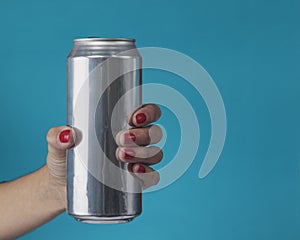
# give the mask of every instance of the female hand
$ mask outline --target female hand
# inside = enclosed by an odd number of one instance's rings
[[[0,210],[1,214],[0,223],[0,240],[5,239],[13,239],[22,235],[49,221],[61,213],[66,210],[66,150],[74,145],[74,139],[73,132],[70,127],[63,126],[50,129],[47,135],[48,146],[47,165],[32,173],[12,181],[0,184]],[[144,188],[157,184],[159,180],[159,174],[152,169],[149,165],[157,163],[161,160],[163,155],[161,149],[154,147],[146,147],[147,145],[158,142],[162,136],[162,132],[158,126],[150,126],[149,124],[157,120],[161,114],[159,107],[153,104],[140,106],[129,118],[129,124],[134,128],[119,132],[116,137],[116,141],[119,146],[116,151],[116,156],[120,161],[127,162],[130,171],[140,180]]]
[[[118,160],[129,163],[129,170],[141,181],[143,188],[147,188],[158,183],[159,179],[159,173],[153,170],[149,165],[155,164],[161,161],[163,154],[160,148],[154,146],[146,147],[147,145],[159,142],[162,136],[162,131],[158,126],[150,124],[158,119],[161,115],[160,109],[157,105],[151,104],[146,104],[134,111],[129,118],[129,123],[133,128],[129,130],[124,130],[118,133],[116,137],[116,141],[119,146],[116,151],[116,156]],[[73,146],[75,137],[74,133],[70,127],[62,126],[50,129],[47,135],[48,146],[47,167],[49,175],[50,185],[57,191],[57,195],[64,206],[66,205],[66,150]]]

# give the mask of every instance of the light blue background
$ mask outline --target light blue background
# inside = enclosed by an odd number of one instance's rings
[[[65,59],[72,45],[72,38],[91,36],[114,37],[135,37],[139,47],[153,46],[170,48],[185,53],[199,62],[213,77],[223,97],[228,117],[228,132],[225,147],[217,166],[209,176],[203,180],[196,178],[209,142],[210,126],[208,112],[201,98],[194,89],[180,78],[166,72],[146,71],[144,81],[167,84],[181,91],[197,109],[201,130],[201,144],[197,157],[185,175],[169,187],[157,192],[144,194],[144,214],[130,224],[105,226],[80,224],[65,214],[22,238],[27,239],[153,239],[202,239],[209,240],[224,239],[228,240],[253,239],[300,239],[300,180],[299,176],[300,144],[299,135],[300,111],[299,107],[300,81],[299,59],[300,55],[300,2],[291,0],[256,0],[252,1],[238,0],[198,0],[173,1],[151,0],[147,1],[133,0],[86,1],[70,0],[33,1],[1,0],[0,7],[0,70],[0,124],[1,132],[0,145],[1,155],[0,180],[6,180],[16,178],[36,169],[45,163],[46,149],[45,134],[50,127],[65,124],[65,101],[66,97],[65,70]],[[165,148],[165,163],[171,160],[179,143],[178,122],[169,110],[164,109],[164,115],[160,122],[168,131],[168,139]]]

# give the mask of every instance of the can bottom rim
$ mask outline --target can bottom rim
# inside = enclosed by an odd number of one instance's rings
[[[78,219],[76,220],[83,223],[92,224],[116,224],[127,223],[133,220],[133,218],[129,219],[119,220],[105,220],[97,219],[99,220],[93,219]]]
[[[118,224],[131,222],[136,216],[135,215],[121,216],[104,217],[94,216],[75,216],[73,215],[74,218],[79,222],[91,224]]]

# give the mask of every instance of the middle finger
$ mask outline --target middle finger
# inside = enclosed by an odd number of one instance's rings
[[[137,145],[140,146],[144,146],[157,143],[161,140],[162,136],[162,131],[160,127],[156,125],[146,127],[142,128],[136,128],[128,130],[124,130],[118,133],[116,137],[116,141],[119,146],[133,146]]]

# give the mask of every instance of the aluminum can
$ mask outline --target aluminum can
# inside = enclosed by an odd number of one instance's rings
[[[67,212],[79,221],[87,223],[121,223],[130,221],[141,213],[142,204],[141,183],[130,172],[127,164],[116,159],[116,151],[117,145],[115,139],[117,133],[121,130],[129,128],[128,117],[135,109],[141,105],[141,57],[136,48],[134,39],[120,38],[92,38],[75,39],[73,47],[67,59],[67,124],[73,128],[75,138],[75,146],[68,151],[67,156]]]

